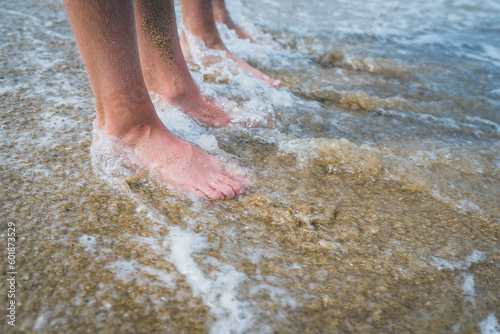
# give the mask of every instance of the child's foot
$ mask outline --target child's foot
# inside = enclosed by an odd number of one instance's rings
[[[280,80],[274,79],[266,75],[260,71],[250,65],[242,59],[238,57],[231,53],[226,49],[226,57],[233,60],[234,61],[247,73],[254,77],[262,80],[267,83],[272,87],[277,88],[280,86],[281,82]]]
[[[280,45],[270,38],[260,38],[256,40],[234,23],[226,7],[224,0],[214,0],[213,4],[213,8],[215,20],[219,23],[224,24],[230,29],[234,31],[240,39],[248,39],[252,43],[261,45],[269,47],[275,50],[281,50],[283,49]]]
[[[271,87],[278,88],[282,81],[271,78],[257,69],[248,64],[247,62],[231,53],[222,43],[212,45],[204,45],[208,48],[211,49],[225,52],[225,57],[234,61],[241,69],[245,73],[249,75],[259,79],[265,82],[271,86]],[[188,40],[187,41],[186,32],[183,31],[181,35],[181,43],[182,49],[186,59],[192,61],[192,55]],[[203,65],[206,66],[220,62],[224,61],[224,58],[220,57],[205,57]]]
[[[227,198],[229,199],[241,194],[249,185],[249,180],[231,170],[216,158],[207,154],[190,144],[180,139],[167,130],[157,117],[152,123],[139,128],[134,128],[127,132],[122,132],[119,138],[124,145],[133,149],[135,155],[134,159],[137,166],[159,175],[161,180],[180,189],[194,194],[198,197],[206,198],[215,200]]]
[[[203,96],[198,87],[192,78],[186,66],[184,65],[171,64],[171,68],[170,73],[166,74],[154,71],[144,71],[144,78],[148,90],[156,93],[165,98],[171,104],[177,107],[187,114],[199,121],[210,126],[221,127],[228,126],[232,124],[230,119],[226,112],[212,98]],[[170,77],[169,80],[163,77],[167,75]]]

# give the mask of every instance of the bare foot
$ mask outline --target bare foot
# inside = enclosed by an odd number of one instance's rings
[[[244,31],[238,26],[236,25],[229,15],[229,14],[225,8],[221,9],[220,9],[216,6],[214,6],[214,15],[217,23],[221,23],[226,25],[229,29],[234,30],[237,35],[240,39],[248,39],[251,43],[256,43],[254,39],[248,34]],[[216,4],[214,1],[214,5]]]
[[[219,22],[225,24],[229,27],[227,28],[234,30],[237,35],[240,39],[248,39],[251,43],[267,47],[272,49],[276,51],[280,51],[284,48],[278,43],[272,39],[269,35],[265,34],[262,36],[260,36],[256,39],[253,38],[247,33],[237,26],[235,24],[234,27],[233,27],[229,25],[225,22]]]
[[[232,19],[228,11],[224,0],[213,0],[213,7],[214,15],[216,22],[221,24],[225,24],[228,28],[234,31],[240,39],[248,39],[252,43],[270,47],[275,50],[282,50],[283,48],[271,38],[267,36],[260,38],[256,40],[246,32],[239,27]]]
[[[233,54],[226,48],[224,44],[217,43],[213,45],[205,45],[205,47],[211,49],[225,52],[225,57],[234,61],[239,67],[245,73],[251,76],[259,79],[267,83],[272,87],[277,88],[280,86],[281,82],[280,80],[273,79],[250,65],[242,59],[238,57]],[[181,35],[181,44],[183,52],[186,58],[192,61],[193,59],[189,42],[186,36],[186,32],[184,30]],[[224,58],[212,57],[204,59],[203,65],[207,66],[208,65],[224,61]],[[192,36],[194,40],[198,37]],[[203,41],[197,41],[201,43]]]
[[[226,112],[218,105],[217,101],[209,97],[203,96],[199,91],[187,94],[179,94],[170,99],[170,102],[177,106],[187,114],[205,124],[217,127],[221,127],[230,126],[232,123]]]
[[[169,73],[165,74],[160,71],[148,70],[144,70],[144,78],[148,90],[158,94],[163,97],[171,104],[177,107],[190,116],[199,121],[210,126],[221,127],[228,126],[232,124],[231,120],[227,114],[217,102],[212,98],[203,96],[198,87],[192,78],[185,64],[179,64],[175,63],[170,65]],[[165,80],[168,74],[169,80]]]
[[[254,77],[262,80],[267,83],[272,87],[277,88],[280,86],[281,82],[280,80],[274,79],[266,75],[260,71],[250,65],[242,59],[238,57],[226,50],[226,57],[233,60],[234,61],[247,73]]]
[[[230,25],[226,23],[226,24],[230,30],[231,29],[235,31],[237,35],[240,39],[247,39],[252,43],[256,44],[255,40],[248,34],[242,30],[242,29],[235,25],[231,26]]]
[[[218,159],[205,153],[199,149],[173,135],[157,118],[153,123],[145,126],[140,129],[135,129],[121,136],[120,141],[134,150],[136,161],[139,167],[158,174],[162,181],[188,192],[193,193],[198,197],[216,200],[227,198],[229,199],[241,194],[250,184],[249,180],[228,168]]]
[[[276,51],[280,51],[284,50],[282,46],[280,44],[273,40],[273,39],[270,35],[266,34],[263,35],[258,37],[254,43],[260,45],[265,46],[271,48]]]

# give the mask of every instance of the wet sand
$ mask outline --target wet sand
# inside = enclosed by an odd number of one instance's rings
[[[119,333],[478,333],[500,317],[499,186],[499,157],[498,98],[493,91],[500,81],[500,69],[491,63],[453,58],[449,61],[418,58],[418,51],[408,47],[406,56],[378,55],[378,42],[367,35],[334,36],[337,44],[329,50],[317,50],[317,45],[329,46],[327,30],[299,32],[279,23],[262,27],[286,47],[286,51],[265,53],[264,60],[249,51],[245,58],[283,82],[284,89],[276,90],[220,69],[191,65],[207,93],[224,95],[242,113],[254,111],[257,128],[206,129],[156,100],[157,107],[174,132],[222,158],[247,167],[255,183],[250,191],[236,199],[216,202],[195,200],[158,183],[152,175],[115,165],[95,147],[91,153],[92,123],[95,116],[92,93],[61,3],[52,1],[28,2],[25,9],[11,2],[0,11],[2,35],[0,69],[1,120],[2,238],[6,239],[8,221],[17,224],[17,321],[15,329],[2,321],[0,328],[5,333],[67,333],[88,332]],[[465,83],[483,73],[490,73],[474,87]],[[373,45],[373,50],[357,52],[355,45]],[[247,16],[253,5],[245,2],[242,12]],[[232,40],[234,49],[249,47]],[[283,13],[295,8],[291,2]]]

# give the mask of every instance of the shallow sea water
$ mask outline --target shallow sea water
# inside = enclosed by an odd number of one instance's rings
[[[202,126],[153,96],[159,115],[172,131],[231,164],[244,166],[255,183],[249,192],[233,200],[214,202],[197,200],[160,184],[144,172],[126,169],[106,154],[109,143],[103,140],[91,146],[95,108],[90,86],[61,1],[51,0],[3,1],[0,7],[0,154],[2,239],[6,240],[8,221],[16,223],[18,239],[17,323],[15,329],[2,320],[0,332],[200,333],[499,333],[500,301],[500,47],[500,1],[449,0],[412,2],[371,0],[331,1],[228,1],[233,19],[263,42],[272,37],[284,47],[278,51],[239,40],[226,27],[219,27],[230,50],[284,83],[279,90],[241,74],[232,74],[230,63],[207,66],[204,59],[215,55],[203,50],[193,54],[192,73],[206,94],[221,97],[235,120],[251,119],[252,128],[213,129]]]

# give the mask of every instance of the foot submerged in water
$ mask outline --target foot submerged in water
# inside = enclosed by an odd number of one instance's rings
[[[227,59],[232,60],[239,67],[240,71],[245,73],[248,75],[261,80],[265,82],[273,88],[279,88],[281,81],[270,77],[250,65],[245,61],[232,53],[223,44],[207,45],[202,39],[194,42],[198,44],[196,48],[201,50],[206,49],[221,51],[224,53],[224,56],[216,57],[203,57],[203,62],[202,66],[207,66],[225,61]],[[186,59],[192,62],[193,58],[189,42],[187,36],[188,32],[183,31],[181,35],[181,46]],[[238,70],[230,70],[237,75]],[[194,36],[190,36],[194,39],[200,39]],[[201,46],[204,42],[205,46]]]
[[[159,72],[149,71],[145,71],[144,78],[148,90],[161,96],[167,100],[169,104],[179,108],[185,113],[204,124],[216,127],[221,127],[230,126],[232,123],[226,111],[213,99],[203,95],[191,76],[185,64],[174,64],[168,74],[171,80],[166,80],[166,74]]]
[[[111,136],[127,149],[112,149],[114,155],[118,155],[126,165],[143,169],[155,174],[164,182],[186,192],[191,193],[200,198],[215,200],[229,199],[241,194],[249,187],[250,182],[245,176],[237,174],[217,158],[207,154],[189,143],[180,139],[173,134],[158,119],[154,123],[123,133],[118,137]],[[97,135],[94,140],[100,140]],[[129,152],[133,152],[131,157]]]

